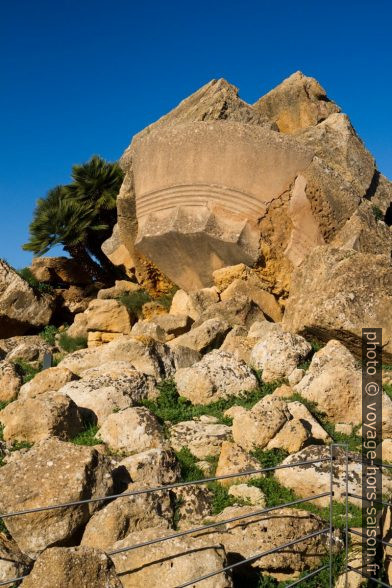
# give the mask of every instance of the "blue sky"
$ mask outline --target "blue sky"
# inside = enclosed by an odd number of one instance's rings
[[[391,41],[392,3],[388,0],[349,0],[324,2],[283,0],[277,2],[216,0],[135,2],[131,0],[17,0],[2,3],[0,19],[0,54],[2,87],[0,94],[0,141],[1,157],[0,186],[1,209],[0,222],[0,255],[18,268],[29,264],[32,256],[20,249],[28,237],[28,227],[36,199],[57,184],[67,182],[72,163],[84,162],[95,152],[111,160],[117,159],[129,143],[133,134],[172,108],[182,99],[213,78],[223,77],[237,86],[243,99],[251,103],[297,69],[317,78],[331,97],[348,113],[355,127],[375,157],[382,172],[392,178]]]

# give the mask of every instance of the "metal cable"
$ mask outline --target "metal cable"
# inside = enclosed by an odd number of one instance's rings
[[[300,578],[292,583],[288,584],[285,588],[291,588],[299,584],[305,580],[316,575],[325,569],[328,569],[329,565],[327,564],[319,568]]]
[[[358,574],[367,579],[387,588],[392,588],[389,584],[387,584],[380,580],[372,577],[365,573],[356,569],[351,566],[348,565],[347,568],[348,569]]]
[[[386,506],[392,507],[392,502],[383,501],[375,499],[374,499],[371,501],[365,497],[361,495],[357,495],[352,493],[347,493],[348,496],[351,497],[369,502],[380,504]]]
[[[183,531],[167,536],[154,539],[141,543],[115,550],[107,552],[107,555],[111,556],[117,554],[133,550],[139,548],[170,540],[176,538],[202,531],[229,523],[268,513],[278,509],[299,504],[327,496],[329,496],[329,491],[321,494],[302,499],[270,507],[251,513],[241,515],[220,521],[201,526],[191,529]]]
[[[373,537],[373,538],[375,541],[387,546],[392,547],[392,542],[389,542],[377,537]],[[362,537],[366,539],[367,537],[366,535],[357,531],[353,529],[349,528],[348,531],[349,533]]]
[[[241,561],[206,574],[180,585],[179,585],[174,588],[186,588],[196,583],[230,570],[237,567],[256,560],[266,556],[277,552],[288,547],[290,547],[301,542],[323,534],[329,533],[329,527],[328,527],[321,530],[304,536],[298,539],[255,555],[245,559]]]
[[[163,486],[158,486],[153,488],[136,490],[97,498],[93,498],[76,501],[43,507],[39,507],[17,511],[10,513],[4,513],[0,514],[0,519],[46,511],[64,508],[72,506],[78,506],[86,504],[107,501],[119,498],[170,490],[176,488],[206,483],[214,481],[262,473],[304,465],[314,464],[322,462],[329,461],[329,458],[320,458],[322,459],[290,463],[292,464],[282,464],[277,466],[242,472],[217,476],[189,482],[179,482]]]

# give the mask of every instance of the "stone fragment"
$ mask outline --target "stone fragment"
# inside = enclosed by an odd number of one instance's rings
[[[0,401],[1,403],[13,401],[17,396],[22,384],[22,378],[18,372],[14,364],[10,362],[2,360],[0,363]]]
[[[112,560],[101,551],[82,546],[78,547],[53,547],[45,551],[37,560],[31,573],[22,583],[22,588],[52,588],[56,587],[79,588],[122,588],[123,585],[116,573]]]
[[[141,407],[132,407],[110,415],[106,418],[97,434],[97,438],[99,438],[113,450],[134,453],[142,452],[146,450],[163,446],[165,442],[161,427],[157,419],[147,408]]]
[[[118,468],[124,468],[128,473],[132,481],[148,486],[157,486],[170,484],[179,481],[180,477],[180,466],[172,449],[166,449],[158,447],[126,457],[118,463]]]
[[[38,444],[15,460],[0,468],[0,509],[3,514],[33,508],[60,504],[109,495],[112,490],[112,479],[108,460],[91,447],[80,446],[53,439],[49,439]],[[48,546],[77,543],[77,532],[85,525],[92,514],[100,505],[99,501],[82,505],[66,507],[4,519],[5,525],[22,552],[34,558]]]
[[[230,427],[220,424],[212,424],[193,421],[184,421],[170,427],[170,443],[175,451],[180,451],[183,447],[188,448],[193,455],[199,459],[203,459],[209,456],[219,455],[221,449],[222,443],[230,438],[231,431]]]
[[[229,324],[224,321],[225,320],[212,318],[207,320],[187,333],[184,334],[178,337],[169,343],[170,348],[178,346],[188,347],[201,353],[206,353],[221,345],[230,328]]]
[[[35,443],[52,437],[56,437],[63,440],[69,440],[81,432],[84,428],[81,414],[76,404],[69,398],[58,392],[48,392],[33,398],[28,397],[19,399],[6,406],[0,413],[0,421],[4,426],[3,434],[6,441],[25,441],[31,443]]]
[[[125,294],[136,292],[141,290],[141,286],[133,282],[126,280],[116,280],[114,286],[110,288],[101,289],[97,294],[97,298],[102,300],[105,299],[116,299]]]
[[[230,487],[228,491],[229,495],[237,499],[242,503],[248,504],[262,508],[266,506],[266,501],[264,493],[260,489],[256,487],[249,486],[246,484],[237,484]]]
[[[156,322],[140,320],[132,327],[132,337],[149,337],[158,341],[165,343],[167,339],[167,337],[165,332]]]
[[[175,380],[179,394],[189,400],[194,404],[209,404],[218,400],[226,399],[232,396],[239,396],[256,388],[258,384],[257,380],[251,369],[243,362],[235,358],[233,354],[218,350],[214,350],[207,354],[197,363],[190,367],[177,370],[175,376]]]
[[[31,397],[32,398],[50,391],[57,391],[69,382],[73,381],[77,378],[69,369],[60,367],[52,367],[37,373],[35,377],[21,387],[19,394],[19,398]]]
[[[222,444],[216,471],[216,476],[223,476],[262,469],[259,461],[254,458],[241,448],[241,447],[230,441],[224,441]],[[237,483],[244,483],[253,478],[261,477],[264,474],[258,473],[244,476],[232,477],[219,480],[219,483],[224,486],[231,486]]]
[[[6,583],[7,580],[20,577],[28,573],[33,563],[31,559],[22,553],[14,540],[8,537],[4,533],[0,533],[0,582]]]

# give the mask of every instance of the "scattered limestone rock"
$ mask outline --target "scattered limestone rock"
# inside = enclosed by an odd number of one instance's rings
[[[142,287],[138,284],[134,283],[127,280],[116,280],[114,286],[110,288],[101,289],[97,294],[97,298],[101,300],[108,299],[116,299],[125,294],[133,292],[140,291]]]
[[[117,554],[112,556],[117,572],[121,579],[124,588],[139,588],[146,585],[150,588],[160,588],[164,586],[177,586],[204,575],[207,570],[218,570],[226,565],[225,553],[223,547],[214,540],[210,541],[186,536]],[[113,544],[114,550],[120,549],[170,534],[167,530],[155,529],[147,529],[142,531],[130,534],[124,539]],[[232,581],[225,572],[204,581],[205,588],[232,588]]]
[[[180,466],[176,458],[175,453],[170,449],[158,448],[154,448],[149,450],[129,456],[119,462],[118,468],[125,468],[129,475],[132,481],[148,486],[157,486],[170,484],[179,481],[180,477]]]
[[[203,288],[187,294],[184,290],[177,290],[173,298],[170,310],[170,314],[189,315],[192,320],[198,320],[200,316],[210,305],[219,301],[219,296],[217,290],[212,287],[210,288]]]
[[[37,444],[27,452],[20,455],[17,461],[13,461],[0,468],[0,510],[4,513],[104,496],[112,492],[112,479],[108,460],[91,447],[81,446],[63,442],[56,439],[50,439]],[[100,506],[99,501],[83,505],[67,507],[4,519],[8,530],[22,551],[33,558],[48,546],[66,544],[77,541],[76,534],[86,523],[95,510]]]
[[[186,315],[169,313],[171,314],[164,314],[154,317],[154,323],[158,325],[165,332],[167,336],[172,336],[177,337],[189,331],[191,327],[193,321],[190,316]]]
[[[60,362],[59,366],[68,368],[75,374],[80,375],[88,369],[98,367],[104,364],[115,361],[125,361],[130,363],[139,371],[148,375],[153,376],[159,379],[169,378],[173,375],[176,368],[175,363],[175,356],[167,345],[156,341],[147,337],[141,337],[123,336],[118,339],[111,342],[104,346],[91,349],[84,349],[68,355]]]
[[[223,524],[215,530],[208,533],[209,539],[222,544],[227,552],[228,562],[238,561],[238,557],[247,558],[279,546],[287,542],[293,541],[303,536],[320,530],[325,527],[325,523],[317,516],[304,510],[288,508],[282,508],[271,513],[255,515],[230,523]],[[319,535],[300,544],[301,547],[278,551],[252,562],[251,566],[262,572],[266,572],[282,580],[297,577],[299,572],[318,566],[322,557],[328,553],[327,541],[325,535]],[[252,515],[255,511],[255,506],[235,506],[225,508],[222,512],[211,520],[220,521],[242,515]],[[246,575],[247,569],[240,566],[238,570],[239,574]]]
[[[22,553],[15,541],[7,537],[4,533],[0,533],[0,582],[5,582],[10,579],[20,577],[27,573],[31,567],[33,562],[30,558]]]
[[[52,300],[50,296],[45,294],[38,297],[28,283],[23,279],[4,261],[0,261],[0,330],[2,338],[11,337],[17,335],[22,335],[32,328],[40,328],[50,323],[52,312]]]
[[[175,380],[179,394],[188,399],[194,404],[209,404],[218,400],[240,395],[256,388],[258,384],[257,380],[251,369],[242,361],[235,358],[232,354],[218,350],[214,350],[204,356],[202,360],[190,367],[177,370],[175,376]]]
[[[62,387],[59,392],[71,398],[79,408],[83,409],[88,415],[92,412],[100,426],[108,416],[114,412],[126,409],[141,403],[141,401],[148,398],[151,390],[151,384],[146,376],[134,369],[123,375],[119,375],[116,377],[103,375],[86,379],[84,377],[80,380],[75,382],[71,382]]]
[[[235,279],[221,294],[221,300],[224,301],[230,300],[234,298],[244,298],[251,301],[257,305],[266,317],[270,320],[277,322],[282,321],[282,310],[275,297],[275,296],[263,288],[263,281],[255,274],[250,274],[250,276],[245,279]]]
[[[161,426],[156,418],[147,408],[141,407],[132,407],[110,415],[106,418],[97,434],[97,438],[99,438],[113,450],[135,453],[162,446],[166,443],[163,435]]]
[[[303,337],[286,332],[281,329],[280,325],[271,323],[265,327],[263,337],[254,347],[251,354],[251,363],[254,367],[263,371],[263,380],[267,382],[275,380],[289,376],[298,365],[302,361],[308,356],[311,350],[311,346]]]
[[[251,456],[238,445],[230,441],[224,441],[222,444],[216,471],[216,476],[222,476],[256,470],[260,470],[261,468],[260,462]],[[233,484],[246,482],[253,478],[262,476],[264,474],[258,473],[245,476],[232,477],[220,480],[219,483],[224,486],[232,486]]]
[[[234,296],[234,297],[211,305],[201,314],[199,318],[194,324],[192,328],[194,329],[204,322],[210,319],[221,319],[233,327],[237,325],[249,328],[254,322],[264,320],[264,314],[257,304],[245,296]]]
[[[189,528],[195,525],[200,525],[208,517],[212,514],[213,493],[203,484],[199,484],[194,486],[178,487],[173,490],[176,500],[178,506],[177,511],[177,515],[179,520],[178,527],[179,529]]]
[[[383,353],[384,361],[392,362],[392,276],[390,255],[376,255],[358,252],[351,249],[340,249],[329,246],[317,247],[296,270],[293,276],[289,299],[283,321],[284,327],[293,332],[304,334],[308,333],[326,342],[332,339],[340,339],[354,354],[361,355],[361,336],[363,327],[369,324],[383,328]]]
[[[327,460],[323,462],[275,470],[275,477],[284,486],[291,489],[300,497],[307,497],[330,491],[330,447],[314,445],[305,448],[298,452],[290,455],[281,463],[290,464],[302,461]],[[334,500],[344,503],[346,490],[345,473],[345,452],[337,447],[334,451],[333,484],[334,488]],[[349,492],[361,496],[362,492],[361,463],[349,459]],[[329,496],[313,500],[318,506],[329,506]],[[392,482],[384,476],[384,483],[383,490],[388,491],[392,486]],[[349,498],[350,502],[361,507],[361,500]]]
[[[231,433],[231,428],[225,425],[206,423],[194,421],[184,421],[170,427],[170,443],[175,451],[179,451],[184,447],[188,448],[193,455],[199,459],[203,459],[209,456],[219,455],[222,443],[230,437]]]
[[[299,383],[301,381],[305,374],[305,369],[295,368],[288,377],[288,381],[290,386],[292,387]]]
[[[328,344],[316,353],[304,378],[293,389],[306,399],[315,403],[319,410],[323,412],[332,423],[342,423],[354,425],[360,424],[362,420],[362,411],[361,407],[362,395],[362,389],[361,385],[362,377],[361,370],[354,357],[339,341],[331,340]],[[382,404],[383,438],[391,437],[392,432],[392,401],[387,395],[383,393]]]
[[[219,350],[230,353],[238,360],[244,361],[247,364],[249,364],[252,350],[256,343],[256,339],[248,337],[248,332],[245,327],[236,325],[228,334]]]
[[[40,282],[50,283],[56,285],[63,283],[64,284],[75,285],[88,285],[91,281],[91,277],[85,272],[82,269],[79,262],[72,258],[60,257],[34,257],[30,266],[30,270],[34,277]]]
[[[22,384],[22,379],[13,363],[3,360],[0,363],[0,402],[9,402],[15,399],[17,396]]]
[[[23,337],[13,338],[16,344],[9,352],[5,358],[9,361],[15,361],[20,360],[32,363],[37,367],[43,360],[45,353],[52,351],[52,348],[39,336],[25,336]]]
[[[51,437],[56,437],[63,440],[68,440],[74,437],[84,429],[83,422],[78,406],[69,398],[58,392],[48,392],[33,398],[21,398],[7,405],[0,413],[0,421],[4,426],[3,436],[6,441],[26,441],[32,443],[42,441]]]
[[[135,320],[131,315],[125,306],[116,300],[106,299],[108,300],[98,299],[91,301],[86,311],[87,319],[87,330],[90,331],[105,331],[103,332],[130,334],[132,325]]]
[[[170,347],[181,346],[188,347],[201,353],[206,353],[221,345],[231,326],[223,320],[214,318],[213,318],[207,320],[187,333],[180,336],[169,343]]]
[[[249,504],[254,506],[258,506],[262,508],[266,506],[266,501],[264,493],[260,489],[256,487],[249,486],[246,484],[237,484],[230,487],[228,491],[229,495],[239,500],[240,502]]]
[[[52,367],[39,372],[34,378],[22,386],[19,393],[19,398],[25,398],[29,397],[32,398],[50,391],[57,391],[68,383],[75,380],[76,376],[69,369],[60,367]]]
[[[161,493],[142,494],[119,497],[105,506],[93,515],[87,524],[83,536],[81,544],[85,546],[108,550],[115,542],[125,538],[128,534],[133,532],[156,527],[162,527],[168,529],[173,516],[172,510],[168,493]],[[138,485],[132,485],[128,491],[139,490]]]
[[[154,322],[150,321],[139,321],[133,326],[132,331],[132,336],[137,337],[150,337],[158,341],[165,343],[167,339],[165,331],[156,323],[154,317]],[[161,316],[166,316],[165,314]]]
[[[53,547],[47,550],[39,556],[31,573],[22,583],[22,588],[52,588],[56,587],[79,588],[122,588],[123,586],[115,571],[112,560],[101,551],[82,546],[78,547]]]

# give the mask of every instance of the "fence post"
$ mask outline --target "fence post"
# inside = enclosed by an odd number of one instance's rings
[[[348,562],[349,546],[348,527],[349,529],[348,520],[348,514],[349,516],[348,507],[348,493],[349,489],[348,482],[349,478],[348,455],[348,445],[345,448],[345,588],[348,588]]]
[[[333,552],[332,554],[333,532],[333,466],[334,448],[334,444],[331,443],[330,448],[330,489],[329,512],[329,573],[329,584],[330,588],[332,588],[333,576],[332,560]]]

